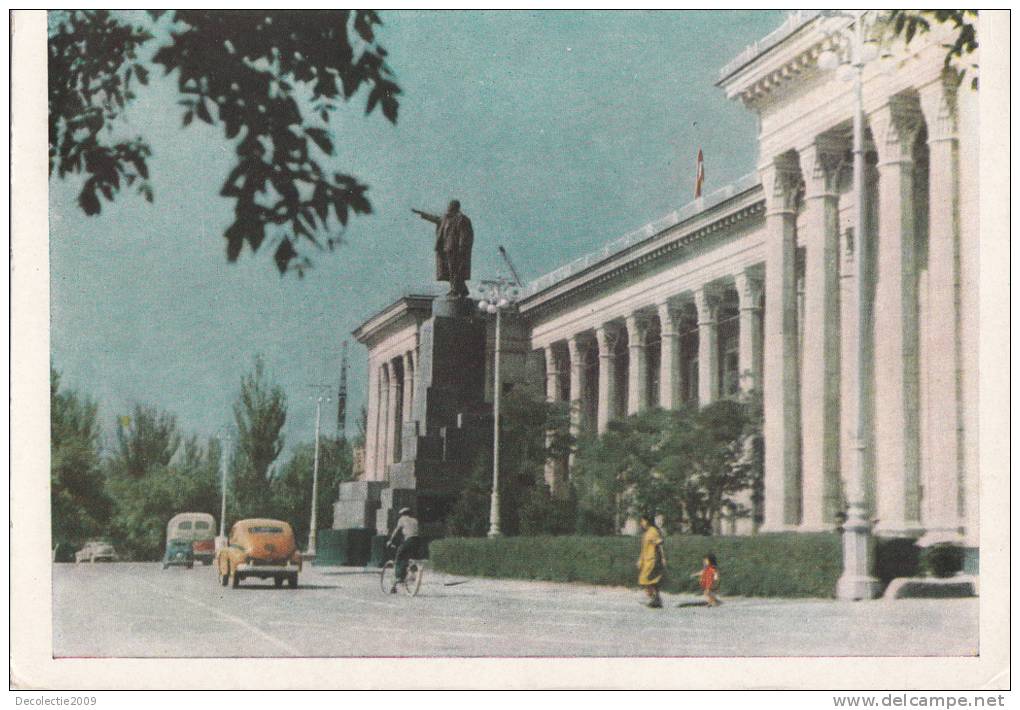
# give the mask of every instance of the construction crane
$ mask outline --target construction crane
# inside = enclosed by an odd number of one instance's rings
[[[507,252],[503,246],[499,244],[498,250],[509,269],[517,286],[523,289],[524,285],[515,266],[509,257]]]
[[[348,384],[348,371],[349,367],[348,354],[348,341],[344,340],[342,344],[342,352],[340,381],[337,396],[337,436],[338,440],[344,440],[346,437],[346,411]]]

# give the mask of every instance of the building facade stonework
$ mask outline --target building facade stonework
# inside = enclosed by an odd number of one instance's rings
[[[761,531],[820,531],[838,527],[858,433],[865,444],[868,504],[878,536],[919,538],[924,544],[950,540],[978,547],[977,378],[978,307],[977,92],[944,68],[945,49],[937,32],[894,47],[893,72],[866,66],[863,87],[866,128],[866,224],[854,224],[851,145],[852,87],[816,66],[840,20],[803,12],[722,69],[718,87],[758,116],[758,171],[527,284],[503,344],[504,381],[531,384],[549,400],[572,402],[571,430],[603,432],[610,420],[652,407],[671,408],[759,391],[763,397],[765,462]],[[383,483],[402,458],[402,433],[412,424],[419,331],[432,312],[430,297],[405,297],[371,319],[354,333],[370,352],[364,480]],[[867,432],[855,432],[857,366],[850,357],[863,337]],[[870,324],[861,330],[856,302],[860,278],[870,305]],[[569,478],[569,464],[548,466],[547,479],[554,491]],[[856,239],[869,239],[869,263],[854,263]],[[752,521],[735,521],[728,532],[752,533]],[[487,372],[485,399],[491,401],[492,376]],[[491,362],[491,324],[486,351]]]

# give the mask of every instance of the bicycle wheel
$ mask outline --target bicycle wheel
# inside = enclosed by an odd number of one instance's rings
[[[393,561],[388,561],[383,566],[380,572],[380,585],[381,589],[384,594],[390,594],[392,588],[395,582],[395,566]]]
[[[410,562],[408,569],[408,573],[404,583],[406,593],[410,596],[416,596],[420,589],[424,572],[424,565],[420,562]]]

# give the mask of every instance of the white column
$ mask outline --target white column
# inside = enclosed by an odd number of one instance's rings
[[[766,248],[763,398],[765,449],[764,498],[764,531],[779,531],[798,525],[800,521],[800,431],[795,253],[796,247],[796,199],[800,178],[796,162],[787,154],[760,168],[766,200]]]
[[[552,403],[561,401],[559,382],[560,373],[558,359],[552,345],[547,345],[544,349],[546,376],[546,401]],[[562,463],[548,458],[545,463],[545,481],[553,495],[560,493],[563,488],[563,468]],[[550,444],[555,432],[547,430],[546,437],[546,446]]]
[[[715,401],[719,395],[719,365],[717,316],[718,312],[718,302],[716,296],[705,285],[695,291],[695,303],[697,311],[698,329],[698,385],[699,407],[703,407]]]
[[[747,394],[761,387],[761,363],[762,333],[760,317],[761,307],[760,303],[762,287],[761,279],[745,270],[735,276],[735,285],[738,293],[739,309],[739,319],[738,366],[741,392]]]
[[[402,422],[410,422],[412,418],[413,394],[413,351],[407,351],[402,356],[403,371],[402,404]],[[402,430],[397,434],[402,437]]]
[[[611,326],[599,325],[595,330],[599,359],[598,403],[597,414],[597,430],[599,434],[605,432],[609,422],[615,415],[614,401],[616,394],[615,354],[613,349],[616,342],[615,333],[611,332]]]
[[[647,364],[645,339],[646,323],[634,313],[624,318],[627,330],[629,355],[628,362],[628,390],[627,415],[633,415],[647,408]]]
[[[759,276],[745,270],[735,275],[735,286],[738,294],[739,316],[738,353],[738,366],[740,390],[743,395],[747,396],[761,386],[761,360],[762,334],[760,317],[761,307],[760,303],[762,284]],[[746,489],[735,495],[735,501],[750,512],[750,517],[730,520],[730,534],[750,534],[755,532],[754,516],[756,511],[751,489]],[[748,441],[748,446],[752,446],[753,442]]]
[[[920,89],[920,101],[928,133],[929,163],[928,302],[931,317],[928,342],[924,344],[930,354],[927,373],[928,431],[929,450],[926,457],[929,464],[923,487],[923,521],[926,532],[921,544],[949,541],[961,542],[961,488],[962,426],[960,366],[962,342],[960,324],[958,141],[956,115],[956,78],[948,75]]]
[[[395,462],[396,446],[399,385],[396,370],[395,361],[391,361],[387,364],[389,369],[387,415],[386,426],[387,430],[386,443],[386,455],[384,460],[387,465]]]
[[[979,174],[985,171],[980,166],[980,95],[965,83],[957,95],[958,140],[958,181],[959,197],[958,228],[959,232],[960,326],[961,349],[960,367],[962,439],[963,501],[966,546],[978,548],[980,531],[980,451],[979,447],[980,391],[981,373],[979,369],[981,349],[975,345],[981,341],[980,303],[981,299],[981,257],[980,244],[982,240]]]
[[[680,396],[681,367],[679,335],[676,322],[676,315],[667,301],[657,305],[660,325],[661,349],[660,354],[659,401],[660,407],[667,410],[679,407],[680,403]]]
[[[408,421],[414,420],[413,410],[415,406],[418,380],[417,367],[417,350],[411,350],[409,353],[409,360],[411,368],[410,389],[410,402],[411,408],[408,414]]]
[[[377,439],[375,473],[375,480],[385,480],[385,474],[388,463],[388,441],[389,429],[388,424],[390,417],[390,400],[389,393],[391,374],[391,369],[388,363],[383,363],[380,368],[379,407],[379,414],[377,424]]]
[[[844,142],[821,137],[801,151],[801,164],[806,186],[803,223],[806,245],[805,275],[804,342],[802,356],[802,484],[803,508],[801,529],[809,531],[831,529],[841,505],[839,460],[840,364],[839,319],[839,222],[837,185],[838,171],[846,150]]]
[[[875,432],[877,525],[874,532],[888,536],[914,536],[920,532],[919,434],[918,429],[917,278],[912,148],[920,123],[920,114],[915,105],[900,97],[893,98],[869,117],[879,156],[879,220],[874,311],[875,355]]]
[[[570,376],[569,385],[570,409],[570,433],[576,439],[580,434],[584,408],[583,399],[585,372],[584,353],[577,336],[573,335],[568,339],[569,369]],[[573,464],[573,454],[571,454],[570,466]]]
[[[367,417],[365,437],[365,447],[364,476],[365,480],[375,480],[376,450],[378,445],[377,438],[378,434],[379,384],[379,368],[370,359],[369,363],[366,413]]]

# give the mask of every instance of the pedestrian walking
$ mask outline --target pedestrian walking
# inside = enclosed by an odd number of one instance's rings
[[[654,514],[646,513],[640,516],[640,525],[643,531],[641,541],[640,555],[637,564],[639,575],[638,583],[644,590],[649,599],[646,605],[650,608],[662,608],[662,603],[659,590],[664,574],[666,563],[663,547],[664,540],[661,532],[654,522]]]
[[[703,558],[703,567],[699,572],[695,572],[692,576],[698,578],[700,586],[709,606],[718,606],[720,602],[716,595],[720,584],[720,577],[717,560],[714,554],[710,553]]]

